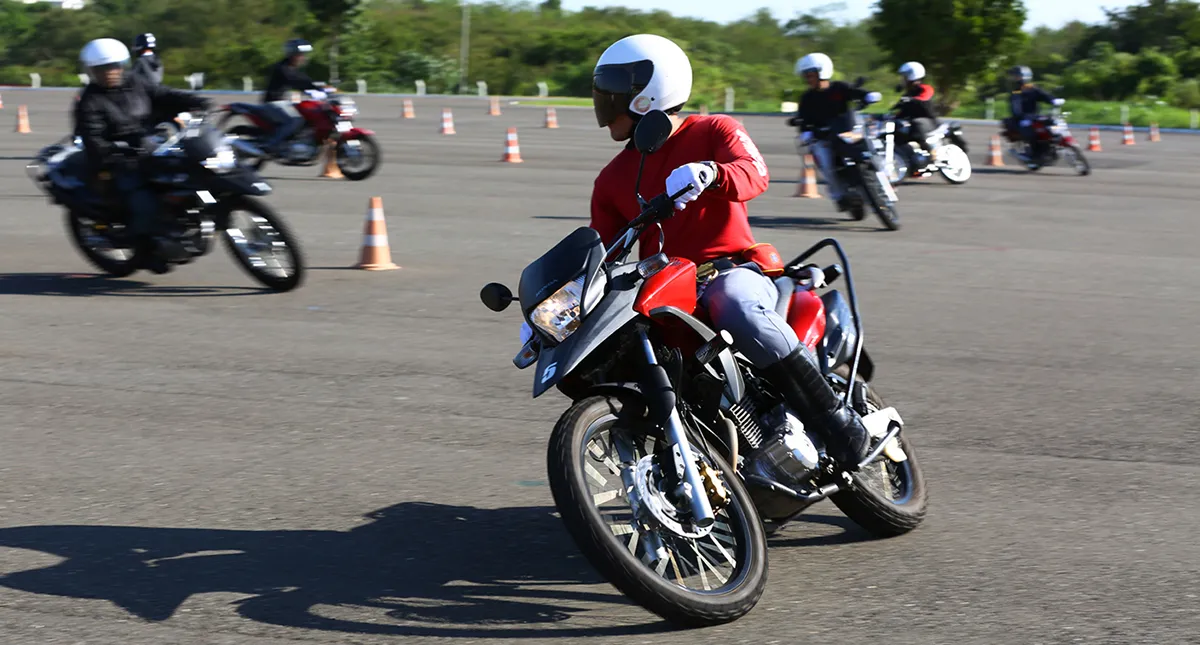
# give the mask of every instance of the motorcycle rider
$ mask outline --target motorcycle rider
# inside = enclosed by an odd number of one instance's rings
[[[934,91],[933,87],[921,81],[925,78],[925,67],[920,63],[913,60],[902,65],[898,70],[903,80],[901,88],[902,96],[893,108],[897,115],[910,123],[909,136],[918,143],[925,152],[933,154],[926,137],[938,127],[938,120],[932,102]]]
[[[638,120],[653,109],[667,112],[673,124],[673,133],[659,151],[647,157],[641,183],[645,191],[658,192],[657,185],[674,195],[690,183],[695,187],[676,201],[676,210],[685,211],[662,223],[666,245],[658,250],[658,231],[650,229],[640,240],[640,257],[645,258],[659,251],[696,262],[704,279],[700,300],[717,328],[729,331],[738,350],[761,369],[803,419],[819,426],[831,457],[850,470],[866,455],[871,441],[858,413],[843,405],[822,375],[815,358],[775,308],[778,292],[768,273],[779,275],[784,267],[775,248],[754,242],[745,203],[768,189],[769,171],[760,152],[739,122],[726,115],[680,117],[678,113],[688,100],[693,85],[690,59],[676,43],[657,35],[641,34],[622,38],[603,52],[593,71],[593,104],[599,127],[607,127],[613,141],[630,141],[600,173],[593,186],[590,226],[599,232],[606,245],[611,245],[619,231],[640,213],[634,185],[641,157],[630,140]]]
[[[108,37],[88,42],[81,51],[80,60],[90,79],[75,105],[76,134],[81,137],[91,176],[97,179],[102,171],[111,173],[115,189],[128,213],[128,226],[136,250],[148,268],[160,274],[169,270],[169,261],[186,258],[187,254],[180,244],[168,237],[157,238],[159,200],[147,186],[143,174],[153,144],[144,142],[154,126],[157,114],[176,114],[186,111],[206,111],[212,103],[206,98],[160,85],[151,85],[139,75],[128,73],[131,52],[119,41]]]
[[[266,116],[277,124],[275,131],[270,139],[263,144],[266,151],[281,157],[287,157],[287,141],[305,122],[290,100],[285,99],[285,90],[305,91],[318,100],[326,98],[327,94],[300,69],[307,63],[308,56],[313,50],[312,45],[305,39],[293,39],[286,42],[284,46],[285,57],[271,68],[263,98],[263,103],[271,106]]]
[[[1007,131],[1019,133],[1022,141],[1029,143],[1033,142],[1033,120],[1039,113],[1038,107],[1041,102],[1059,107],[1065,103],[1064,99],[1054,97],[1041,88],[1033,84],[1033,72],[1028,66],[1015,66],[1008,71],[1008,79],[1011,91],[1009,102],[1011,116],[1002,122]],[[1017,156],[1027,161],[1025,153],[1021,152]]]
[[[140,76],[151,85],[160,85],[163,78],[163,65],[156,53],[156,37],[151,33],[143,33],[135,37],[133,47],[138,56],[133,66],[133,73]]]
[[[863,101],[869,104],[877,102],[881,99],[880,93],[867,91],[840,81],[831,81],[834,68],[830,57],[822,53],[811,53],[798,60],[795,66],[795,73],[805,79],[810,89],[801,96],[797,115],[790,120],[789,125],[801,127],[801,142],[809,147],[820,171],[827,184],[831,199],[836,203],[839,211],[844,213],[850,206],[849,200],[837,178],[835,170],[834,150],[830,142],[817,136],[818,131],[853,117],[852,101]]]

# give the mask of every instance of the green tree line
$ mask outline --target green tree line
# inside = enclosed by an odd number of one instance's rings
[[[364,78],[372,92],[412,91],[416,80],[425,80],[429,93],[473,91],[476,81],[486,81],[492,94],[535,95],[538,82],[546,82],[553,96],[588,96],[593,62],[608,44],[631,33],[654,32],[676,40],[692,57],[695,79],[694,104],[722,105],[725,87],[736,88],[738,106],[794,98],[802,85],[792,72],[796,59],[810,51],[824,51],[834,58],[839,79],[865,76],[872,86],[884,90],[897,83],[896,66],[912,58],[926,63],[945,109],[1003,92],[1004,69],[1019,62],[1032,66],[1043,85],[1069,98],[1108,100],[1158,99],[1182,107],[1200,107],[1200,5],[1191,0],[1154,0],[1109,14],[1104,24],[1022,31],[1026,12],[1022,0],[878,0],[872,17],[852,24],[831,19],[837,4],[779,19],[764,9],[729,24],[621,8],[562,10],[559,0],[531,3],[479,2],[470,6],[470,33],[466,75],[459,70],[463,8],[458,0],[93,0],[82,10],[62,10],[47,4],[0,0],[0,84],[29,84],[29,72],[41,73],[44,85],[78,85],[78,49],[91,38],[115,37],[129,43],[138,32],[155,32],[170,84],[185,86],[184,75],[203,71],[207,88],[240,88],[246,75],[261,89],[266,68],[281,57],[281,44],[290,37],[308,37],[317,48],[308,72],[320,80],[336,74],[347,87]]]

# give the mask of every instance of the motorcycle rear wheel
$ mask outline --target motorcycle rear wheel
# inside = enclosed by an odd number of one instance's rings
[[[910,532],[921,524],[927,512],[928,497],[924,476],[913,446],[903,431],[897,438],[907,457],[906,461],[897,463],[882,454],[878,459],[852,475],[855,486],[831,496],[831,501],[849,518],[873,536],[882,538],[898,536]],[[867,388],[867,406],[872,412],[888,406],[873,388]],[[842,366],[836,372],[845,379],[848,375],[848,369]]]
[[[654,531],[669,554],[653,569],[647,559],[646,542],[634,519],[627,492],[640,469],[627,467],[626,458],[641,464],[654,460],[652,452],[662,444],[644,431],[645,404],[634,395],[626,396],[592,396],[578,401],[562,415],[552,434],[548,450],[548,473],[552,494],[566,528],[589,562],[616,588],[643,607],[678,627],[693,628],[729,623],[749,613],[761,597],[767,581],[767,548],[763,526],[749,495],[734,472],[718,455],[704,454],[699,445],[692,445],[694,453],[715,470],[731,501],[719,512],[711,533],[694,540],[677,535],[661,526]],[[593,494],[588,484],[612,481],[617,489]],[[683,581],[685,571],[689,579],[697,577],[707,589],[689,589]],[[619,507],[603,506],[614,499],[623,502]],[[730,565],[727,575],[714,559]],[[714,590],[709,583],[710,577],[721,585]],[[644,450],[648,441],[654,441],[654,450]]]
[[[75,211],[67,210],[65,221],[72,241],[88,261],[94,266],[110,276],[121,278],[127,277],[137,271],[141,265],[141,259],[134,251],[132,247],[121,247],[113,246],[111,251],[120,251],[124,257],[115,257],[107,255],[85,238],[85,229],[91,229],[94,223],[89,225],[92,220],[79,214]],[[105,235],[101,235],[105,241],[112,243],[111,238]]]

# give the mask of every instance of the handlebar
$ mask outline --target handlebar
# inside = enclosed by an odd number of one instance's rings
[[[624,241],[624,244],[615,244],[605,255],[606,259],[620,245],[621,251],[612,261],[616,262],[622,260],[628,253],[632,246],[633,240],[637,239],[637,235],[629,236],[631,232],[638,230],[649,224],[664,220],[674,215],[674,201],[696,188],[691,182],[675,194],[661,193],[647,202],[639,215],[630,222],[615,238],[619,241]]]

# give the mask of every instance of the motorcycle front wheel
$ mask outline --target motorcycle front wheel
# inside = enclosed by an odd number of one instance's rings
[[[1061,143],[1062,151],[1062,157],[1081,176],[1085,176],[1090,174],[1090,165],[1083,153],[1077,145]]]
[[[899,214],[894,203],[889,198],[880,179],[879,174],[871,164],[865,163],[859,165],[863,195],[888,230],[898,230],[900,226]]]
[[[119,278],[128,277],[137,271],[141,265],[142,258],[138,257],[132,245],[115,242],[110,232],[111,226],[103,222],[98,222],[73,210],[69,210],[66,215],[66,225],[72,241],[90,263],[108,275]]]
[[[749,495],[734,472],[717,454],[705,454],[700,445],[691,446],[707,482],[718,482],[707,494],[726,500],[713,504],[717,522],[709,529],[697,529],[686,522],[686,509],[680,509],[663,489],[673,490],[659,466],[659,459],[669,454],[664,441],[646,426],[644,402],[635,396],[592,396],[578,401],[562,415],[552,434],[548,451],[548,475],[555,503],[569,534],[591,564],[615,587],[638,604],[678,627],[694,628],[730,623],[751,611],[763,593],[767,578],[766,534]]]
[[[285,222],[264,203],[249,197],[242,197],[228,204],[229,211],[223,235],[227,246],[237,262],[250,276],[263,285],[275,291],[290,291],[300,285],[303,279],[305,266],[301,248]]]
[[[940,173],[946,181],[952,184],[963,184],[969,179],[972,173],[972,168],[970,158],[957,144],[948,143],[938,152],[942,160],[938,167]]]

